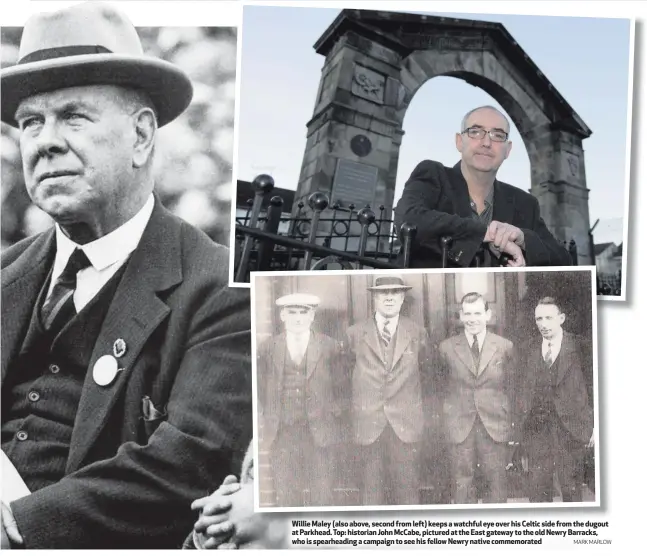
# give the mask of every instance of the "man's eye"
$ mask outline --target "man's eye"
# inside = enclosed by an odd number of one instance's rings
[[[76,122],[85,119],[84,115],[79,113],[69,112],[64,115],[64,119],[67,121],[72,122]]]
[[[33,128],[36,124],[38,124],[40,120],[39,119],[35,117],[30,117],[32,118],[27,118],[22,120],[19,122],[19,126],[20,130],[25,130],[29,128]]]

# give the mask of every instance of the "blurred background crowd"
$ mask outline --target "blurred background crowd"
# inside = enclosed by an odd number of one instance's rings
[[[235,111],[236,27],[183,28],[138,28],[145,53],[177,64],[190,76],[194,85],[194,96],[191,106],[176,120],[159,130],[155,159],[156,190],[163,204],[177,215],[206,232],[214,240],[225,245],[229,244],[234,119]],[[17,130],[2,122],[1,135],[1,249],[5,248],[26,237],[50,227],[52,223],[50,217],[33,205],[25,191]],[[1,31],[2,68],[16,63],[22,28],[3,27]]]

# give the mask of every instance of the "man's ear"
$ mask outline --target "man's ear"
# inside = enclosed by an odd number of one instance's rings
[[[154,141],[157,129],[157,122],[156,117],[152,109],[144,106],[133,115],[136,137],[133,152],[133,167],[140,168],[146,165],[152,156],[154,145]]]

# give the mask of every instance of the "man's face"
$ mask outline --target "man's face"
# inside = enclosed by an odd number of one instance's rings
[[[499,142],[493,141],[487,132],[482,139],[471,139],[467,133],[456,133],[456,146],[461,155],[463,163],[470,169],[482,172],[496,172],[510,153],[511,145],[510,141]],[[465,128],[478,127],[487,130],[498,130],[509,133],[508,125],[502,115],[495,111],[484,107],[474,112],[468,117]]]
[[[535,321],[542,336],[548,340],[554,338],[561,328],[566,316],[559,311],[558,307],[554,305],[544,304],[536,306],[535,313]]]
[[[95,220],[97,214],[120,215],[124,206],[127,210],[133,191],[133,149],[137,140],[136,127],[123,102],[123,89],[111,86],[85,86],[57,90],[32,96],[22,101],[15,115],[21,131],[20,143],[26,187],[33,202],[62,225],[85,223]]]
[[[314,309],[303,307],[284,307],[280,313],[280,317],[285,326],[286,331],[295,334],[299,334],[307,332],[310,328],[313,322],[315,314]]]
[[[381,290],[374,293],[376,309],[382,316],[389,318],[398,315],[400,311],[405,298],[405,293],[401,290]]]
[[[491,317],[491,310],[486,310],[484,300],[479,298],[475,301],[470,303],[466,302],[463,303],[460,311],[460,320],[463,323],[468,334],[476,335],[484,331],[488,322]]]

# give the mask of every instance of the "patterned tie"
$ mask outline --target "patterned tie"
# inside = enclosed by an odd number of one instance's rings
[[[473,335],[473,342],[471,348],[472,355],[475,363],[478,365],[478,364],[480,357],[479,345],[478,342],[477,335]]]
[[[48,331],[56,331],[61,329],[76,313],[73,301],[73,295],[76,288],[76,278],[79,271],[90,266],[90,262],[84,252],[80,249],[75,249],[68,261],[66,266],[56,282],[48,299],[46,300],[41,309],[41,321],[44,327]]]
[[[385,319],[383,328],[381,332],[381,337],[386,347],[388,347],[392,337],[388,327],[390,321]]]
[[[548,344],[548,348],[545,355],[544,360],[548,367],[551,367],[553,362],[552,351],[552,344],[550,341]]]

